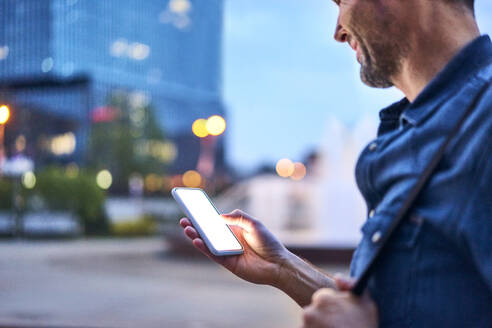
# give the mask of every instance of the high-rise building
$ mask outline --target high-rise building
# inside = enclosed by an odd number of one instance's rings
[[[197,162],[199,142],[191,137],[191,125],[195,119],[217,114],[224,116],[224,109],[221,96],[221,53],[223,0],[141,0],[0,0],[0,102],[8,102],[19,112],[35,112],[48,118],[43,121],[46,128],[38,127],[32,129],[56,138],[71,133],[75,138],[75,150],[52,155],[68,160],[83,163],[91,124],[91,113],[107,105],[111,96],[118,92],[125,92],[134,105],[149,105],[153,108],[158,124],[171,139],[176,139],[178,144],[196,147],[196,156],[190,156],[185,149],[178,149],[178,156],[174,164],[175,170],[192,168]],[[223,163],[223,143],[219,140],[217,154],[221,154],[217,164]],[[29,143],[29,131],[23,131]],[[50,124],[50,117],[57,120],[55,124]]]

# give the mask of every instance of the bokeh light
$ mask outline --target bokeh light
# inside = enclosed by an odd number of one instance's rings
[[[291,176],[292,179],[295,180],[301,180],[305,177],[306,173],[306,168],[304,164],[299,162],[295,162],[297,163],[294,163],[294,170]]]
[[[8,106],[4,105],[3,105],[1,106],[0,107],[0,124],[5,124],[8,120],[10,116],[10,110]]]
[[[202,179],[201,175],[196,171],[192,170],[190,170],[184,173],[182,178],[184,186],[194,188],[198,187],[201,185]]]
[[[111,173],[107,170],[102,170],[97,174],[96,178],[96,182],[98,186],[102,189],[106,190],[109,189],[112,183],[112,177]]]
[[[129,190],[132,195],[141,195],[144,189],[144,179],[140,173],[136,172],[130,174],[128,181]]]
[[[161,190],[166,193],[170,191],[172,188],[172,178],[168,176],[163,176],[162,179],[162,186]]]
[[[198,137],[202,138],[206,137],[209,133],[207,129],[207,120],[202,118],[200,119],[195,120],[192,126],[192,130],[194,134]]]
[[[210,117],[209,117],[207,121],[206,122],[206,130],[207,130],[209,134],[216,136],[221,134],[225,131],[226,125],[225,119],[218,115],[214,115]]]
[[[128,41],[126,39],[120,38],[113,42],[110,49],[110,52],[112,56],[119,57],[123,55],[124,55],[127,50],[128,45]]]
[[[146,174],[144,181],[145,190],[149,192],[155,192],[161,189],[162,185],[162,179],[159,175],[152,173],[147,175]]]
[[[74,133],[70,132],[69,132],[62,135],[56,136],[51,140],[50,148],[52,153],[58,156],[64,155],[68,155],[72,154],[75,150],[76,146],[76,138]]]
[[[52,57],[48,57],[44,59],[41,64],[41,69],[43,73],[47,73],[51,71],[54,65],[54,61]]]
[[[182,175],[181,175],[177,174],[179,175],[174,175],[171,179],[171,188],[178,187],[179,187],[183,186],[182,179]]]
[[[276,171],[279,176],[282,177],[286,178],[292,175],[295,169],[294,164],[291,160],[287,159],[284,158],[279,160],[276,165]]]
[[[191,4],[189,0],[171,0],[169,3],[169,8],[171,12],[178,14],[183,15],[189,12],[191,8]]]
[[[26,147],[26,139],[24,135],[20,135],[16,138],[15,143],[15,148],[18,153],[19,151],[19,153],[24,151]]]
[[[9,53],[9,47],[7,46],[0,46],[0,60],[2,60],[6,59]]]
[[[129,46],[127,51],[129,57],[134,59],[137,60],[142,60],[148,57],[150,52],[150,48],[148,45],[136,42],[134,42]]]
[[[22,182],[23,186],[27,189],[32,189],[35,187],[36,183],[36,178],[35,174],[31,171],[28,171],[22,175]]]
[[[79,172],[79,166],[74,162],[70,162],[66,167],[66,175],[70,178],[75,178],[78,176]]]

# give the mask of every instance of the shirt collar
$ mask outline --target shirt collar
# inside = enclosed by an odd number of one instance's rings
[[[379,112],[380,122],[377,134],[379,136],[386,133],[396,129],[399,127],[399,122],[402,112],[409,106],[409,102],[405,97],[403,99],[383,109]]]
[[[434,107],[448,98],[450,93],[453,92],[457,85],[462,84],[467,78],[480,70],[492,61],[492,44],[491,39],[486,34],[477,38],[462,49],[428,85],[424,89],[418,96],[412,104],[406,102],[407,106],[403,108],[400,120],[401,124],[407,122],[413,125],[417,125],[431,112]]]

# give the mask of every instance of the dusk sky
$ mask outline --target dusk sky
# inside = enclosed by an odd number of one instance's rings
[[[401,98],[402,94],[397,89],[376,90],[364,86],[359,80],[359,67],[353,51],[348,45],[335,42],[333,36],[338,9],[330,0],[227,0],[226,4],[224,36],[224,75],[223,80],[224,96],[228,112],[227,159],[234,167],[246,172],[264,163],[273,165],[278,159],[286,157],[295,160],[301,160],[310,150],[318,148],[324,136],[329,135],[326,129],[328,117],[336,117],[349,127],[362,117],[376,118],[380,109]],[[492,2],[488,0],[476,0],[476,10],[482,34],[492,34]]]

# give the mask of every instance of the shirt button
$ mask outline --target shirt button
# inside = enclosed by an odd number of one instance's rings
[[[372,240],[373,243],[377,243],[381,238],[382,235],[380,231],[376,231],[372,236],[371,240]]]
[[[369,147],[369,151],[372,151],[370,152],[374,151],[377,147],[378,146],[376,142],[374,142],[370,144]]]
[[[371,210],[370,210],[369,214],[369,218],[373,218],[375,214],[375,210],[373,209]]]

